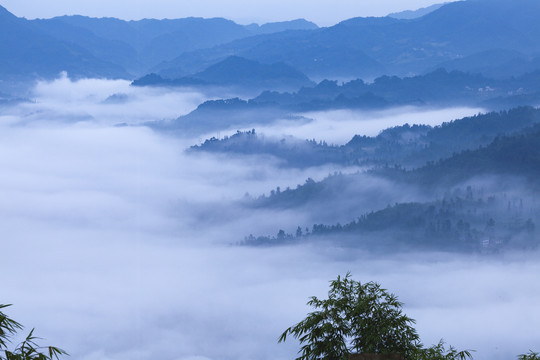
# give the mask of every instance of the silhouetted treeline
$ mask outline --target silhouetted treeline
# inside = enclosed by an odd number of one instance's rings
[[[540,122],[540,110],[530,107],[519,107],[511,110],[478,115],[444,123],[435,127],[424,125],[404,125],[386,129],[375,137],[355,135],[347,144],[341,146],[329,145],[323,141],[308,140],[302,141],[291,137],[278,140],[256,134],[255,130],[244,132],[239,131],[234,135],[221,139],[211,138],[199,146],[193,146],[191,151],[202,151],[247,154],[264,154],[271,155],[283,160],[284,166],[307,167],[331,163],[346,165],[396,165],[407,168],[421,166],[429,162],[434,162],[468,149],[473,150],[490,143],[498,136],[516,133]]]
[[[518,134],[498,137],[488,145],[475,150],[466,150],[449,158],[429,163],[425,166],[411,171],[393,168],[382,168],[374,171],[378,176],[382,175],[403,182],[434,186],[449,186],[477,176],[492,175],[500,175],[516,177],[525,180],[531,189],[538,190],[538,178],[540,174],[540,125],[536,125]]]
[[[342,225],[338,223],[332,225],[316,224],[310,229],[304,229],[299,226],[294,234],[289,234],[281,229],[276,236],[247,236],[241,244],[254,246],[291,244],[301,242],[329,239],[342,245],[358,247],[394,247],[398,249],[407,248],[412,250],[425,248],[441,250],[494,252],[506,249],[529,249],[536,248],[540,242],[535,225],[540,216],[540,209],[526,199],[513,197],[504,194],[497,196],[478,196],[474,194],[475,190],[470,186],[465,189],[457,189],[440,200],[424,203],[402,203],[364,214],[354,221]]]
[[[245,239],[245,244],[262,245],[294,243],[301,241],[318,241],[322,239],[336,241],[343,245],[359,247],[395,247],[408,249],[421,248],[458,251],[498,251],[502,249],[528,249],[537,247],[539,240],[535,225],[540,220],[538,179],[540,175],[540,124],[535,124],[508,135],[496,136],[494,140],[473,150],[464,150],[444,159],[429,162],[424,166],[407,171],[398,165],[377,167],[365,173],[347,174],[336,173],[318,182],[309,179],[294,189],[275,189],[267,196],[261,196],[246,203],[255,208],[290,208],[329,204],[337,206],[345,201],[354,202],[359,193],[358,202],[366,201],[365,194],[357,192],[355,185],[364,181],[385,179],[397,189],[415,189],[425,198],[437,199],[424,202],[397,203],[384,209],[375,209],[346,224],[316,224],[310,229],[298,228],[295,234],[280,232],[277,237],[251,236]],[[446,141],[446,151],[451,151],[456,143],[471,144],[477,139],[487,142],[488,136],[479,136],[485,131],[491,134],[529,124],[538,117],[538,110],[530,108],[519,108],[511,111],[467,118],[428,130],[423,136],[439,141],[441,149]],[[487,184],[489,195],[475,194],[471,185],[460,191],[460,184],[475,184]],[[373,142],[373,138],[356,138],[366,143]],[[445,197],[436,196],[442,192],[446,193]],[[509,126],[508,119],[516,119]],[[431,143],[425,149],[435,146]],[[510,191],[515,195],[506,195]]]
[[[285,165],[295,167],[307,167],[320,165],[326,163],[347,163],[349,159],[346,156],[341,147],[329,145],[324,141],[308,140],[299,140],[292,137],[284,138],[277,140],[270,138],[267,139],[264,135],[259,135],[254,130],[243,132],[239,131],[231,136],[226,136],[222,139],[218,139],[214,137],[207,140],[199,146],[193,146],[189,151],[202,151],[226,153],[234,153],[247,155],[260,154],[268,154],[279,158],[283,160]]]

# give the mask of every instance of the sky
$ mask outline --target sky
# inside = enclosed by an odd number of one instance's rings
[[[224,17],[242,24],[289,20],[299,18],[304,18],[314,22],[321,26],[328,26],[352,17],[364,16],[384,16],[390,13],[406,10],[413,10],[443,2],[435,0],[292,0],[285,1],[265,0],[250,1],[242,0],[89,0],[51,0],[47,1],[37,0],[2,0],[1,4],[16,15],[20,17],[33,18],[48,18],[56,16],[77,14],[94,17],[115,17],[128,20],[146,18],[180,18],[192,16],[201,17]]]

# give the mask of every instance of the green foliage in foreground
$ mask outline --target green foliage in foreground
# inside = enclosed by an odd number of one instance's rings
[[[395,295],[390,293],[375,282],[363,283],[352,280],[349,272],[345,277],[339,277],[331,283],[327,299],[322,300],[312,296],[307,304],[317,309],[300,322],[285,330],[279,339],[281,343],[290,335],[298,339],[302,346],[297,360],[347,360],[351,353],[376,353],[385,354],[400,353],[408,360],[459,360],[472,359],[471,350],[458,351],[451,346],[447,350],[442,339],[439,344],[425,349],[412,325],[416,322],[402,313],[402,304]]]
[[[522,354],[518,356],[518,360],[540,360],[540,353],[529,350],[529,353],[525,354]]]
[[[11,339],[18,331],[23,329],[23,326],[9,317],[1,311],[0,312],[0,360],[58,360],[60,355],[68,355],[65,351],[56,347],[50,346],[43,347],[38,345],[35,340],[40,339],[33,335],[34,330],[33,328],[23,342],[17,345],[13,351],[8,350],[8,345]],[[0,310],[10,306],[0,304]]]
[[[458,351],[452,345],[447,349],[445,348],[445,344],[443,340],[441,340],[438,345],[434,345],[428,348],[421,348],[414,354],[413,359],[418,360],[461,360],[472,359],[472,350],[468,350]]]

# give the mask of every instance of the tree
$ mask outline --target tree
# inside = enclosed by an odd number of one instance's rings
[[[65,351],[56,347],[49,346],[43,347],[39,346],[35,341],[39,339],[33,335],[35,329],[32,329],[26,338],[12,351],[8,351],[8,344],[10,340],[18,331],[23,329],[23,326],[19,323],[13,320],[1,311],[3,309],[11,305],[0,305],[0,360],[52,360],[54,359],[59,360],[59,356],[64,355],[68,355]]]
[[[348,272],[344,278],[338,276],[337,280],[331,281],[327,299],[321,300],[316,297],[311,297],[307,304],[318,310],[311,313],[301,322],[285,330],[279,339],[281,343],[290,335],[298,339],[302,345],[297,360],[348,360],[350,353],[374,353],[385,354],[398,353],[408,360],[461,360],[472,359],[471,350],[458,351],[452,345],[446,350],[443,340],[428,348],[424,348],[416,331],[411,325],[416,322],[402,313],[402,304],[394,294],[389,293],[378,284],[373,282],[363,284],[352,279]],[[520,360],[540,360],[535,352],[528,355],[521,355]]]
[[[437,345],[434,345],[428,348],[422,348],[417,350],[412,357],[413,359],[418,360],[461,360],[472,359],[472,350],[468,350],[458,351],[451,345],[447,350],[442,339]]]
[[[540,360],[540,353],[535,352],[531,350],[528,351],[530,352],[526,354],[522,354],[517,357],[518,359],[519,360]]]
[[[283,342],[290,335],[298,339],[302,346],[297,360],[344,360],[352,353],[399,353],[409,359],[422,348],[417,332],[412,326],[415,321],[402,313],[402,304],[394,294],[389,293],[378,284],[373,282],[363,283],[352,280],[349,272],[345,277],[338,276],[337,280],[331,281],[327,299],[322,300],[312,296],[307,304],[315,308],[303,321],[285,330],[278,341]]]

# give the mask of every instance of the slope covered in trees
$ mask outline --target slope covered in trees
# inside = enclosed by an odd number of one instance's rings
[[[358,219],[341,224],[315,224],[310,230],[301,225],[293,236],[281,231],[274,237],[249,235],[243,244],[254,245],[285,244],[297,242],[331,240],[343,245],[365,248],[398,249],[430,249],[460,251],[477,251],[494,252],[506,249],[529,249],[538,247],[536,224],[540,221],[540,203],[537,199],[539,190],[537,179],[540,175],[540,126],[534,119],[531,126],[522,128],[538,115],[536,110],[528,107],[505,112],[463,119],[429,130],[433,141],[438,138],[470,145],[475,143],[474,137],[487,141],[487,132],[496,137],[489,143],[463,150],[438,161],[429,161],[426,165],[408,170],[395,166],[375,167],[366,173],[346,174],[337,173],[319,182],[310,179],[296,188],[272,191],[269,196],[263,196],[244,203],[255,209],[311,208],[313,210],[326,206],[339,214],[340,206],[344,207],[342,214],[357,215]],[[373,208],[368,212],[362,211],[362,205],[370,201],[357,185],[366,181],[381,181],[381,178],[396,189],[421,193],[425,200],[404,203],[398,202],[385,208]],[[441,142],[440,147],[446,147],[448,152],[455,149],[455,144]]]
[[[284,166],[297,167],[307,167],[331,163],[346,165],[397,165],[408,168],[421,166],[428,162],[433,162],[468,149],[472,150],[490,143],[498,136],[518,132],[540,122],[540,110],[530,107],[523,107],[506,111],[487,113],[443,123],[442,125],[433,127],[426,125],[403,125],[384,130],[375,137],[355,135],[348,143],[340,146],[330,145],[323,141],[307,140],[303,141],[291,137],[277,139],[257,134],[255,130],[244,132],[239,131],[234,135],[220,139],[212,138],[197,146],[193,146],[190,150],[213,152],[245,154],[261,154],[274,156],[282,160]],[[241,103],[247,107],[250,103]]]
[[[527,250],[537,248],[539,244],[537,225],[540,220],[540,207],[532,201],[522,198],[512,197],[505,194],[484,196],[482,189],[476,189],[469,186],[465,189],[457,188],[442,199],[423,203],[401,203],[382,209],[363,214],[356,219],[344,224],[314,224],[310,229],[299,226],[294,235],[281,230],[274,236],[247,236],[241,244],[252,246],[271,246],[316,241],[330,241],[339,245],[371,250],[398,251],[432,250],[470,252],[495,252],[511,249]]]

